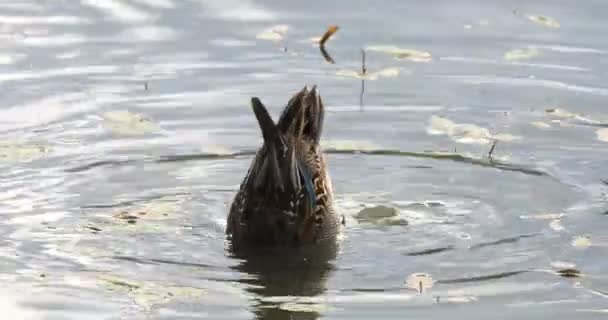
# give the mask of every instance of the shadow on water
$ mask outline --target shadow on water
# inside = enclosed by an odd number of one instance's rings
[[[251,279],[241,280],[252,287],[247,290],[256,296],[253,306],[256,319],[274,320],[289,319],[317,319],[321,315],[317,311],[305,308],[296,310],[287,308],[278,301],[286,297],[313,297],[323,294],[326,289],[326,281],[334,267],[334,263],[339,245],[335,243],[330,242],[319,246],[296,248],[239,248],[238,251],[231,248],[230,254],[241,261],[234,269],[252,276]]]

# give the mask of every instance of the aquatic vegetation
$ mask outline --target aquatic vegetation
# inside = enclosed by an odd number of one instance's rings
[[[3,162],[13,163],[20,162],[27,162],[38,158],[49,151],[49,148],[38,144],[32,144],[17,142],[11,142],[8,141],[4,142],[0,142],[0,163]]]
[[[289,25],[275,25],[256,34],[256,38],[262,40],[267,40],[275,42],[283,40],[289,29]]]
[[[405,285],[408,288],[416,290],[420,293],[422,293],[427,290],[433,287],[435,282],[429,274],[425,273],[413,273],[406,278]]]
[[[364,208],[355,215],[356,220],[361,223],[370,223],[381,226],[401,226],[408,225],[408,221],[400,217],[399,212],[396,208],[381,205]]]
[[[505,133],[497,134],[491,134],[489,130],[474,124],[460,123],[456,123],[448,119],[434,115],[430,119],[430,123],[427,129],[427,133],[434,135],[445,135],[456,142],[466,144],[489,144],[495,141],[512,141],[521,139],[520,137]]]
[[[539,49],[535,48],[527,48],[525,49],[516,49],[509,51],[504,54],[504,59],[508,61],[522,60],[527,59],[533,58],[538,56],[542,53]]]
[[[101,274],[96,278],[108,289],[114,291],[121,291],[127,293],[133,300],[136,304],[142,307],[146,310],[149,310],[156,305],[165,304],[175,301],[186,301],[202,298],[207,293],[203,289],[184,286],[179,286],[174,284],[148,281],[136,281],[127,279],[111,274]]]
[[[366,50],[380,52],[385,53],[391,55],[394,59],[399,60],[405,60],[415,62],[428,62],[432,61],[432,57],[431,53],[425,51],[417,50],[413,49],[401,48],[395,46],[383,45],[375,45],[371,46],[367,46]]]
[[[577,248],[584,249],[589,248],[592,244],[591,237],[587,235],[578,235],[573,238],[571,242],[572,246]]]
[[[541,15],[531,14],[529,14],[525,17],[529,20],[537,24],[552,28],[559,28],[560,24],[555,18],[547,16]]]
[[[111,111],[103,114],[102,116],[104,120],[104,126],[112,132],[119,135],[135,136],[158,131],[159,127],[147,117],[141,114],[134,113],[127,111]]]

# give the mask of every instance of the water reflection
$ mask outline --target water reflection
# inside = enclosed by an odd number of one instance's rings
[[[334,260],[337,253],[338,245],[334,243],[329,243],[321,246],[296,248],[239,248],[238,252],[231,248],[231,255],[243,261],[234,268],[240,271],[252,275],[252,279],[242,281],[252,286],[247,290],[257,296],[254,306],[255,319],[275,320],[284,319],[316,319],[320,316],[318,312],[312,309],[300,308],[296,310],[292,309],[288,310],[279,302],[281,297],[313,297],[324,293],[326,289],[326,281],[334,267]]]

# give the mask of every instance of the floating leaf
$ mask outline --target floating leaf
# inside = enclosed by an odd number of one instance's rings
[[[420,293],[422,293],[426,290],[434,286],[434,281],[430,275],[425,273],[414,273],[407,277],[405,282],[405,286],[412,289],[416,290]]]
[[[463,124],[456,123],[446,118],[445,118],[434,115],[430,118],[430,124],[427,128],[427,132],[432,135],[446,135],[456,142],[468,144],[487,144],[494,143],[494,141],[512,141],[520,139],[520,137],[509,134],[500,134],[492,135],[488,129],[472,124],[463,123]]]
[[[149,310],[149,309],[155,305],[168,303],[173,300],[197,299],[203,296],[206,292],[202,289],[183,286],[177,286],[170,284],[165,284],[146,281],[135,281],[129,280],[108,274],[102,274],[97,278],[111,290],[125,290],[137,304]]]
[[[432,56],[429,52],[412,49],[401,48],[394,46],[376,45],[374,46],[370,46],[366,48],[366,50],[386,53],[390,55],[394,58],[398,60],[406,60],[414,62],[428,62],[432,61]]]
[[[25,162],[33,160],[39,157],[43,154],[48,151],[47,148],[41,145],[29,144],[25,144],[17,142],[0,142],[0,162],[7,162],[11,163],[18,162]]]
[[[551,128],[551,125],[548,123],[540,121],[534,121],[530,123],[533,126],[540,129],[546,129]]]
[[[286,34],[289,28],[289,26],[285,25],[277,25],[270,28],[260,32],[256,34],[256,38],[261,40],[278,41],[282,40]]]
[[[548,16],[538,15],[527,15],[526,17],[531,21],[538,24],[553,28],[559,28],[560,26],[559,22],[554,18]]]
[[[103,114],[104,124],[108,129],[117,134],[124,135],[141,135],[147,133],[158,131],[158,126],[145,116],[141,114],[132,113],[128,111],[111,111]]]
[[[376,80],[382,77],[397,77],[400,73],[400,68],[387,68],[374,72],[363,72],[347,69],[342,69],[338,70],[335,74],[342,77],[350,77],[365,80]]]
[[[604,142],[608,142],[608,128],[604,128],[596,131],[597,139]]]
[[[525,49],[516,49],[509,51],[504,54],[504,59],[510,61],[528,59],[541,55],[541,51],[535,48],[527,48]]]
[[[177,205],[175,202],[163,201],[158,201],[156,202],[149,203],[139,207],[134,207],[127,210],[121,210],[113,214],[113,217],[121,220],[125,220],[128,222],[132,220],[144,219],[147,220],[163,220],[168,219],[175,213],[177,209]]]
[[[574,238],[571,243],[572,243],[572,246],[583,249],[586,248],[590,247],[592,245],[591,238],[590,236],[584,235],[580,235],[575,237]]]
[[[366,207],[355,215],[355,219],[361,223],[372,223],[378,225],[388,226],[403,225],[408,225],[407,220],[399,217],[399,211],[393,207],[381,206]]]
[[[549,224],[550,228],[554,230],[555,231],[559,232],[565,230],[565,229],[561,223],[561,220],[559,219],[554,219],[556,220],[552,220]]]

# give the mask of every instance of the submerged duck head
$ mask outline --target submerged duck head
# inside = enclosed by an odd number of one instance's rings
[[[233,244],[244,243],[283,244],[288,245],[314,243],[330,238],[335,235],[338,222],[332,203],[333,199],[331,183],[326,164],[319,143],[322,131],[324,116],[324,108],[318,89],[314,86],[310,89],[305,87],[291,98],[276,124],[258,97],[251,98],[251,104],[263,136],[263,145],[258,151],[231,205],[226,231],[232,239]]]

